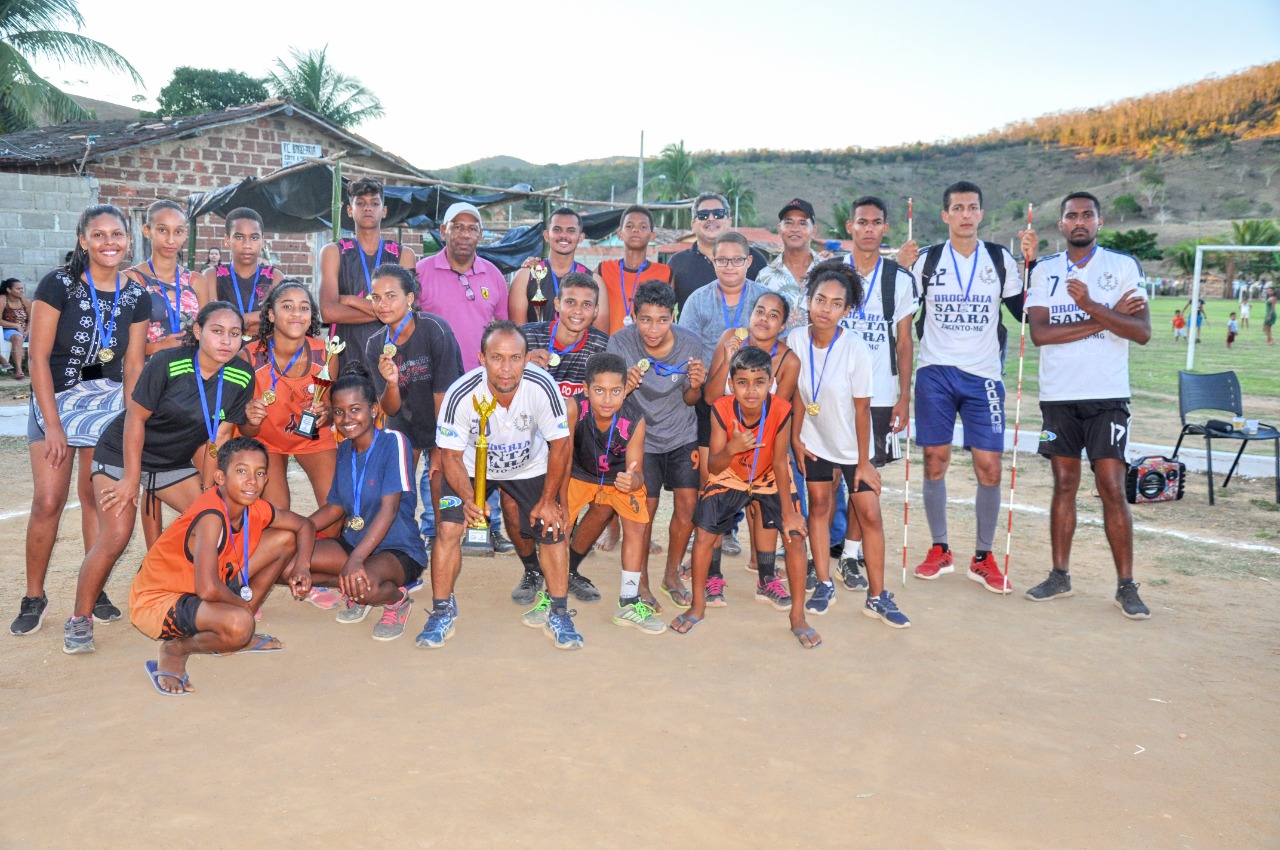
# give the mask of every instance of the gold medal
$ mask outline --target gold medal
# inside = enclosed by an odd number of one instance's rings
[[[359,516],[354,516],[349,519],[347,525],[351,530],[359,532],[365,527],[365,522],[363,518]]]
[[[98,353],[98,358],[103,364],[111,362],[114,358],[114,351],[110,348],[102,348]]]
[[[388,343],[384,345],[382,350],[383,356],[390,357],[394,357],[398,350],[397,346],[393,343]]]
[[[264,404],[269,405],[273,404],[277,398],[277,393],[273,390],[269,389],[262,394],[261,398]]]
[[[637,367],[642,375],[648,372],[652,364],[648,358],[642,358],[637,364]]]
[[[207,450],[209,457],[215,459],[218,457],[219,447],[215,444],[210,444]]]
[[[254,336],[245,333],[242,337],[242,341],[245,343],[251,342]]]
[[[746,340],[749,334],[747,329],[743,328],[739,328],[735,330],[734,334],[737,340],[742,341]]]
[[[808,415],[816,417],[820,412],[820,405],[815,401],[808,404],[806,408]]]
[[[549,363],[550,367],[554,368],[561,364],[561,358],[559,354],[552,352],[549,359]]]

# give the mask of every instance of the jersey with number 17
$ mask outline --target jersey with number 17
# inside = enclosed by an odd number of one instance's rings
[[[1100,247],[1084,266],[1071,265],[1065,252],[1039,259],[1032,272],[1026,309],[1048,308],[1050,324],[1072,324],[1088,320],[1089,316],[1068,293],[1068,279],[1077,279],[1086,284],[1092,301],[1113,308],[1126,294],[1134,293],[1145,301],[1144,277],[1138,261],[1134,257]],[[1041,401],[1128,400],[1130,396],[1128,361],[1129,341],[1107,330],[1102,330],[1083,339],[1068,343],[1046,345],[1041,349],[1039,379]]]

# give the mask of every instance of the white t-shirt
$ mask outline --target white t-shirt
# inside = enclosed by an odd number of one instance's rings
[[[547,466],[547,442],[569,437],[566,410],[555,379],[539,367],[530,364],[525,367],[523,376],[508,408],[498,405],[488,419],[488,454],[487,477],[493,480],[511,480],[532,478],[545,474]],[[473,398],[490,399],[485,367],[481,366],[468,372],[452,384],[444,396],[438,421],[436,443],[441,449],[462,451],[469,476],[475,475],[475,446],[479,430],[479,417],[474,407]]]
[[[1128,364],[1129,341],[1109,331],[1103,330],[1084,339],[1062,344],[1045,345],[1040,352],[1039,397],[1042,402],[1127,399],[1130,395]],[[1040,259],[1032,271],[1027,308],[1048,308],[1051,324],[1069,324],[1084,321],[1090,317],[1074,303],[1067,291],[1067,277],[1077,278],[1088,285],[1090,298],[1111,308],[1131,291],[1146,300],[1143,272],[1134,257],[1099,247],[1085,266],[1077,267],[1068,275],[1068,260],[1065,252]]]
[[[922,276],[928,252],[922,252],[912,270],[924,294],[925,324],[920,344],[917,368],[929,365],[951,366],[984,379],[1001,380],[1002,374],[997,330],[1003,298],[1021,295],[1021,282],[1017,262],[1007,249],[1000,249],[1005,265],[1005,281],[1003,289],[989,252],[980,240],[973,254],[966,258],[953,249],[949,240],[944,244],[932,281],[925,282]]]
[[[799,403],[795,415],[803,416],[800,440],[808,451],[828,461],[843,464],[856,464],[859,460],[854,399],[873,397],[873,367],[871,354],[856,334],[844,329],[827,349],[814,348],[811,371],[809,325],[791,330],[787,337],[787,344],[800,356],[801,366],[797,387]],[[820,408],[817,417],[806,413],[807,405],[816,400]],[[815,400],[813,389],[814,382],[819,384],[819,394]]]
[[[840,323],[859,335],[872,356],[874,392],[871,403],[873,407],[891,407],[898,401],[900,392],[899,379],[893,375],[891,361],[892,354],[888,344],[888,325],[883,314],[882,274],[885,263],[881,259],[869,278],[864,278],[866,289],[863,304],[853,310]],[[894,287],[894,314],[891,321],[895,329],[901,320],[914,314],[919,303],[914,279],[906,268],[898,266]],[[849,255],[847,261],[853,266],[853,256]]]

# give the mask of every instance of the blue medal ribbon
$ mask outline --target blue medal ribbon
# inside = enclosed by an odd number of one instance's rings
[[[589,327],[577,343],[566,347],[562,349],[557,349],[555,340],[559,322],[559,318],[557,318],[550,328],[550,336],[548,345],[548,349],[552,354],[561,355],[577,352],[583,348],[589,334]]]
[[[170,333],[176,335],[181,331],[181,297],[180,268],[175,265],[175,275],[173,304],[171,306],[167,297],[162,297],[169,319]],[[163,290],[164,283],[159,278],[151,259],[147,259],[148,265],[151,271],[153,279],[160,283]]]
[[[242,516],[242,526],[241,531],[243,542],[243,553],[241,577],[242,599],[244,588],[249,588],[250,534],[250,526],[249,511],[246,507]],[[228,546],[233,549],[235,545],[232,524],[229,509],[224,499],[220,497],[226,514],[227,522]],[[250,595],[248,601],[252,600],[252,591]]]
[[[873,293],[881,271],[882,262],[882,258],[878,258],[876,265],[870,278],[869,287],[865,295],[862,306],[858,310],[859,319],[865,319],[865,307],[871,303],[871,297]]]
[[[813,333],[811,327],[809,335],[809,355],[812,395],[811,402],[817,402],[820,388],[830,357],[831,352],[843,331],[843,326],[837,326],[836,332],[827,350],[827,354],[824,358],[823,369],[815,376]]]
[[[724,324],[726,329],[743,327],[739,324],[745,301],[745,297],[746,293],[745,286],[741,292],[734,316],[731,325],[729,317],[729,310],[727,306],[727,299],[723,289],[717,281],[717,289],[721,303]]]
[[[756,447],[754,451],[748,484],[749,489],[753,484],[757,467],[758,458],[761,448],[764,429],[768,414],[769,406],[766,398],[757,430],[756,439]],[[734,404],[735,417],[744,430],[749,430],[742,416],[740,406],[735,399]]]
[[[599,488],[603,488],[606,475],[607,475],[609,463],[609,455],[618,417],[618,413],[615,412],[612,417],[604,455],[604,470],[601,474],[599,480]],[[592,413],[593,418],[595,413]]]
[[[553,299],[558,297],[559,289],[559,279],[551,266],[549,258],[547,264],[547,269],[553,283]],[[571,274],[578,270],[578,263],[574,260],[568,273]]]
[[[111,308],[109,312],[110,321],[108,325],[102,314],[99,300],[96,289],[90,270],[86,266],[85,273],[88,284],[88,289],[94,313],[96,329],[98,333],[100,342],[99,349],[111,349],[115,330],[115,316],[119,301],[121,284],[121,276],[117,272],[115,283],[115,292]]]
[[[368,264],[365,253],[357,240],[356,245],[363,269],[366,282],[366,296],[371,292],[371,270]],[[374,269],[381,265],[384,246],[385,242],[380,238],[374,265]],[[256,288],[256,277],[255,279],[255,290]]]
[[[204,381],[199,362],[199,351],[197,350],[193,356],[193,363],[197,387],[203,414],[205,428],[208,435],[210,445],[216,445],[216,439],[221,410],[224,384],[224,367],[219,367],[217,388],[216,393],[215,408],[211,418]]]
[[[364,473],[371,459],[380,432],[375,426],[373,439],[365,455],[365,462],[362,468],[357,471],[356,459],[358,453],[353,442],[351,460],[351,476],[353,495],[353,509],[356,517],[362,517],[361,502],[364,480]]]
[[[413,315],[413,310],[411,309],[407,311],[405,316],[397,327],[394,334],[389,338],[388,342],[394,345],[398,344],[397,341],[404,328]]]
[[[626,282],[626,269],[623,260],[618,260],[621,281],[620,285],[624,308],[624,316],[630,316],[632,311],[631,302],[628,300]],[[647,259],[642,262],[640,269],[635,272],[635,282],[632,288],[631,300],[633,300],[635,292],[640,282],[640,277],[647,268],[649,264]]]
[[[271,390],[273,393],[280,377],[284,376],[295,364],[301,355],[308,347],[305,338],[302,344],[289,361],[284,370],[280,370],[274,356],[274,338],[269,341],[269,361],[272,368],[271,383]]]
[[[228,270],[232,285],[232,289],[242,316],[252,312],[256,303],[257,288],[262,269],[261,265],[257,266],[254,276],[250,294],[248,308],[246,310],[239,287],[239,278],[235,270],[234,265],[229,265]]]
[[[683,374],[688,374],[688,365],[692,359],[688,359],[675,366],[671,366],[661,361],[655,360],[651,361],[654,372],[658,375],[663,377],[667,376]]]
[[[1080,262],[1073,265],[1068,257],[1066,260],[1066,275],[1069,276],[1079,269],[1087,264],[1097,251],[1097,247],[1096,243],[1094,247]],[[1067,256],[1064,252],[1064,258]]]
[[[975,249],[973,263],[965,291],[965,301],[968,302],[971,289],[979,262],[979,255],[976,246]],[[951,242],[948,240],[947,244],[951,257],[952,262],[956,275],[958,281],[960,277],[959,265]]]

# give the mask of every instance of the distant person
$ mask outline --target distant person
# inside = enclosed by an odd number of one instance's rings
[[[1195,321],[1196,339],[1198,345],[1201,341],[1201,328],[1205,320],[1205,300],[1200,298],[1197,302],[1197,307],[1195,317]],[[1190,298],[1184,306],[1183,311],[1189,314],[1192,302]]]
[[[1237,320],[1237,313],[1231,312],[1227,328],[1227,341],[1226,346],[1230,350],[1237,336],[1239,328]]]
[[[677,312],[682,311],[687,300],[693,292],[716,279],[715,268],[712,261],[714,240],[731,229],[731,209],[728,201],[723,195],[708,192],[700,194],[693,203],[691,227],[696,240],[691,248],[672,257],[669,263],[672,274],[671,281],[676,293]],[[755,281],[768,265],[767,258],[755,248],[750,248],[751,262],[747,272],[747,279]]]
[[[1247,285],[1241,292],[1239,311],[1240,315],[1240,328],[1248,329],[1251,310],[1251,304],[1250,289]]]
[[[644,206],[634,205],[623,210],[617,235],[624,246],[624,257],[619,260],[603,260],[597,268],[595,276],[601,290],[600,311],[594,325],[609,334],[614,334],[636,321],[634,302],[635,292],[642,282],[655,281],[671,285],[672,271],[668,265],[647,260],[647,252],[654,230],[652,213]]]
[[[1277,297],[1274,288],[1270,288],[1265,292],[1266,302],[1266,310],[1264,318],[1264,330],[1266,337],[1266,345],[1275,345],[1273,337],[1273,328],[1276,322],[1277,311],[1276,307]]]
[[[569,208],[561,208],[553,212],[543,232],[543,238],[549,247],[549,257],[532,262],[527,261],[513,276],[508,295],[508,311],[511,319],[519,325],[540,321],[551,322],[556,318],[556,300],[565,277],[573,273],[589,273],[589,268],[576,261],[575,253],[584,236],[581,214]],[[541,265],[545,274],[540,282],[532,276],[532,267]],[[536,301],[540,290],[544,300]]]
[[[26,377],[23,367],[24,346],[28,340],[28,330],[31,312],[31,302],[25,295],[23,283],[17,278],[9,278],[0,283],[0,333],[10,342],[10,351],[8,359],[0,357],[0,371],[14,370],[14,378],[20,380]]]
[[[1147,619],[1150,615],[1133,580],[1133,520],[1126,500],[1127,446],[1130,435],[1129,342],[1145,345],[1151,337],[1150,313],[1141,267],[1133,257],[1096,245],[1096,235],[1102,224],[1099,199],[1086,192],[1073,192],[1062,201],[1059,229],[1067,240],[1068,251],[1042,259],[1033,269],[1026,306],[1033,343],[1040,347],[1040,401],[1043,425],[1038,452],[1050,460],[1054,482],[1050,528],[1052,568],[1047,578],[1024,594],[1034,602],[1073,595],[1069,559],[1076,522],[1076,500],[1081,474],[1081,453],[1087,454],[1103,506],[1104,527],[1119,581],[1113,603],[1130,619]]]
[[[217,247],[210,247],[207,252],[203,272],[207,273],[211,270],[216,270],[216,267],[221,263],[222,255],[222,250]]]
[[[1175,341],[1180,340],[1185,340],[1187,337],[1187,323],[1183,315],[1181,310],[1176,310],[1175,315],[1172,320],[1172,325]]]

